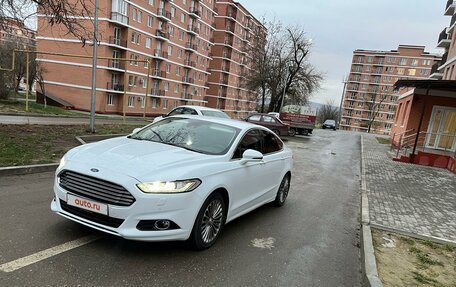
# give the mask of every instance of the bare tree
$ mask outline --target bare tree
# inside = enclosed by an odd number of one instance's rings
[[[329,119],[337,121],[339,117],[339,108],[335,105],[335,101],[333,100],[328,100],[318,111],[318,116],[317,114],[318,121],[319,123],[323,123],[325,121]]]
[[[377,91],[373,92],[368,97],[364,102],[368,109],[367,115],[368,131],[366,132],[370,133],[372,128],[376,122],[376,119],[378,116],[384,101],[386,100],[387,96],[387,94],[383,92],[377,94]]]
[[[79,19],[73,16],[79,16],[88,20],[93,15],[94,5],[92,0],[7,0],[0,0],[0,27],[4,28],[8,27],[10,21],[14,20],[20,23],[23,23],[28,21],[40,14],[50,26],[59,25],[63,25],[64,29],[61,30],[73,35],[81,40],[85,43],[86,39],[91,38],[91,34]]]
[[[248,89],[256,89],[261,92],[262,112],[265,106],[265,98],[269,95],[270,101],[268,109],[269,112],[280,110],[282,102],[286,102],[283,96],[288,96],[288,103],[301,105],[305,104],[312,93],[318,89],[322,77],[309,62],[309,53],[311,48],[311,44],[303,28],[298,26],[284,28],[280,22],[276,21],[267,22],[263,21],[264,25],[268,30],[267,36],[262,38],[260,33],[254,33],[257,35],[252,49],[250,54],[252,55],[251,64],[252,69],[245,77]]]

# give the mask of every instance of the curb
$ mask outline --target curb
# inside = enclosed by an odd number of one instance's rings
[[[39,117],[60,118],[66,118],[85,119],[89,119],[90,115],[79,115],[81,116],[73,115],[59,115],[51,114],[29,113],[14,113],[0,112],[0,115],[5,116],[32,117]],[[124,119],[120,116],[117,117],[101,115],[97,115],[96,114],[95,119],[103,119],[118,120],[122,120]],[[137,117],[127,117],[127,121],[147,121],[152,119],[146,117],[146,119]]]
[[[361,256],[363,276],[363,282],[365,286],[376,287],[383,287],[383,284],[380,279],[378,275],[376,262],[372,238],[370,223],[369,210],[369,206],[367,192],[367,187],[365,177],[365,163],[363,159],[364,149],[363,139],[363,135],[361,135],[361,230]]]
[[[4,167],[0,167],[0,177],[4,176],[15,175],[20,175],[36,173],[48,172],[55,171],[59,165],[59,163],[54,163],[50,164],[30,165],[24,166]]]

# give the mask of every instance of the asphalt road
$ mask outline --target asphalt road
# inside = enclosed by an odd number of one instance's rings
[[[20,116],[0,115],[0,124],[17,124],[21,125],[26,124],[49,125],[68,125],[89,124],[89,118],[63,117],[49,117],[27,116]],[[111,117],[109,118],[96,118],[95,121],[96,124],[123,124],[123,117]],[[126,124],[135,124],[142,123],[146,124],[150,122],[139,119],[127,119]]]
[[[52,214],[49,210],[53,173],[46,173],[22,176],[0,177],[0,265],[88,235],[101,235],[100,239],[37,262],[12,272],[0,272],[0,286],[324,286],[360,286],[359,232],[358,228],[359,204],[359,134],[318,130],[313,136],[292,139],[287,143],[294,151],[295,163],[290,194],[285,207],[279,208],[267,205],[228,224],[215,246],[208,250],[201,252],[191,250],[183,243],[146,243],[129,241],[113,236],[102,234]]]

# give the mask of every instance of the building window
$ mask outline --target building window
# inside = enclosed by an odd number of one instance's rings
[[[179,91],[179,86],[180,85],[176,84],[174,86],[174,93],[178,93]]]
[[[409,69],[408,71],[408,75],[413,76],[417,75],[416,74],[416,69]]]
[[[407,59],[405,58],[400,58],[399,66],[400,65],[407,65]]]
[[[157,108],[157,100],[158,99],[154,98],[152,100],[152,108]]]
[[[147,25],[148,27],[152,27],[153,25],[153,17],[150,15],[148,15]]]
[[[368,56],[367,60],[369,63],[373,62],[373,57],[372,56]]]
[[[141,97],[139,98],[140,102],[140,107],[143,108],[145,107],[145,98],[143,97]]]
[[[149,48],[150,50],[151,46],[151,42],[152,42],[151,38],[146,38],[146,45],[145,43],[146,48]]]
[[[110,106],[114,105],[113,102],[113,98],[114,98],[113,94],[108,94],[107,97],[107,105],[111,105]]]
[[[130,75],[129,74],[128,83],[129,86],[133,86],[134,84],[134,76]]]
[[[164,100],[163,101],[163,109],[167,109],[168,107],[168,100],[166,99]]]
[[[128,107],[134,107],[134,99],[136,99],[132,96],[129,96],[128,99]]]
[[[411,66],[418,66],[418,60],[416,59],[412,59],[411,62]]]
[[[164,89],[166,93],[167,92],[169,91],[169,84],[167,81],[164,85]]]
[[[402,75],[404,74],[405,70],[404,68],[398,68],[397,70],[397,74]]]

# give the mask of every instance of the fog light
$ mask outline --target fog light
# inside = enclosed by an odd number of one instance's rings
[[[166,230],[170,228],[171,224],[172,223],[168,220],[157,220],[154,224],[154,228],[158,230]]]

